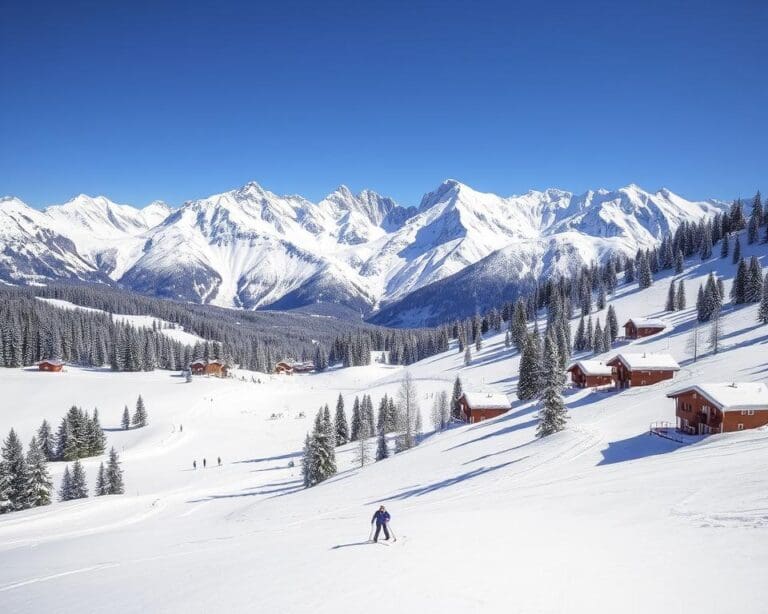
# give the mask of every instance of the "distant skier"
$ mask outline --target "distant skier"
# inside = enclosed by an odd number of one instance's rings
[[[390,539],[390,534],[387,526],[390,520],[390,515],[386,510],[383,504],[374,514],[372,518],[371,525],[376,524],[376,530],[373,539],[373,543],[377,542],[380,531],[383,529],[385,537],[385,541]]]
[[[221,466],[221,457],[219,457],[217,458],[218,464],[218,466]]]
[[[183,432],[183,426],[184,425],[180,424],[180,432]]]
[[[196,460],[193,460],[193,469],[195,469],[196,471],[197,465]]]
[[[205,457],[203,460],[203,467],[206,468],[207,466],[207,461]]]

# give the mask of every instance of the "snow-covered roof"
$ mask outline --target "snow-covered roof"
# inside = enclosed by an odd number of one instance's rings
[[[666,397],[675,397],[686,392],[695,391],[709,400],[723,411],[736,411],[748,409],[768,409],[768,388],[764,383],[746,382],[735,382],[731,383],[707,383],[692,385],[669,393]]]
[[[632,323],[638,328],[666,328],[666,322],[660,319],[648,318],[630,318],[625,325]]]
[[[582,360],[574,363],[569,367],[569,371],[577,366],[585,375],[612,375],[612,367],[601,361],[591,360]]]
[[[191,362],[190,365],[203,365],[218,364],[223,366],[227,363],[221,360],[215,359],[208,360],[198,359]]]
[[[57,366],[63,366],[65,362],[59,359],[44,359],[40,361],[36,364],[49,364]]]
[[[629,370],[669,370],[676,371],[680,369],[679,365],[671,355],[667,353],[620,353],[607,362],[610,364],[617,360],[621,361]]]
[[[468,405],[472,409],[511,409],[511,404],[506,395],[498,393],[472,392],[464,392],[463,395]]]

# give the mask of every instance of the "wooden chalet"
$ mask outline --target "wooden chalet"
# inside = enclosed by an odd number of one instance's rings
[[[617,388],[628,388],[632,386],[642,386],[651,385],[664,380],[672,379],[674,375],[680,368],[678,364],[670,354],[664,353],[620,353],[605,364],[613,368]]]
[[[315,364],[311,361],[281,361],[276,364],[274,371],[277,374],[284,374],[291,375],[294,373],[307,373],[315,370]]]
[[[193,375],[202,375],[220,377],[228,377],[229,367],[223,361],[217,360],[200,360],[196,360],[190,363],[190,370]]]
[[[571,365],[567,370],[571,375],[572,382],[575,386],[583,388],[609,385],[613,385],[614,368],[601,361],[589,360],[582,360]]]
[[[645,337],[661,332],[666,328],[666,324],[662,319],[636,318],[631,318],[624,324],[625,334],[626,338],[635,339]]]
[[[762,383],[733,382],[735,383],[709,383],[693,385],[668,393],[667,397],[675,399],[677,429],[689,434],[703,435],[757,428],[768,424],[768,387]]]
[[[37,363],[39,371],[50,372],[61,372],[64,366],[64,362],[60,360],[56,359],[44,359]]]
[[[474,392],[464,392],[457,400],[461,408],[465,421],[472,423],[478,422],[504,414],[511,408],[511,404],[505,394]]]

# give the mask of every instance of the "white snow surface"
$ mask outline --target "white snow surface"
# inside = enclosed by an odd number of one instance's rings
[[[467,402],[472,409],[493,409],[507,407],[511,407],[511,403],[506,394],[471,391],[466,391],[464,394]]]
[[[14,426],[26,443],[45,416],[54,426],[72,403],[99,411],[109,441],[122,455],[127,494],[81,500],[0,516],[0,602],[6,612],[262,612],[311,613],[471,612],[759,614],[768,600],[768,429],[690,438],[687,446],[647,434],[650,422],[674,419],[674,403],[665,394],[681,386],[720,381],[764,382],[768,371],[768,332],[756,323],[756,307],[726,308],[720,322],[726,330],[719,354],[703,353],[694,364],[686,348],[695,320],[695,308],[664,315],[672,324],[663,333],[626,344],[628,353],[671,353],[682,365],[672,381],[617,392],[570,388],[565,396],[570,418],[565,431],[542,439],[535,438],[537,405],[517,402],[503,417],[429,436],[417,448],[361,469],[352,467],[353,446],[338,449],[339,475],[314,488],[302,490],[299,462],[304,437],[320,404],[334,405],[340,392],[349,411],[355,395],[370,393],[376,406],[382,394],[395,394],[405,369],[381,364],[289,377],[239,372],[246,380],[196,377],[189,384],[176,372],[123,373],[68,367],[61,373],[40,373],[32,369],[0,369],[3,398],[0,434]],[[457,348],[407,367],[417,385],[426,425],[434,392],[450,389],[457,374],[467,390],[491,390],[514,398],[519,354],[505,347],[502,334],[488,336],[468,367]],[[611,301],[619,315],[661,316],[669,280],[662,276],[647,290],[621,286]],[[693,263],[684,273],[689,306],[710,269],[727,274],[726,293],[735,269],[728,259]],[[382,503],[389,509],[397,542],[386,545],[367,544],[372,512]],[[148,405],[149,426],[139,430],[119,430],[123,405],[132,406],[140,393]],[[101,457],[84,460],[92,488]],[[745,246],[745,255],[758,254],[765,265],[765,247]],[[58,484],[64,464],[54,462],[50,468]],[[709,579],[698,587],[689,579]],[[608,353],[589,359],[606,361]]]
[[[768,388],[763,382],[720,382],[716,383],[703,383],[685,387],[671,392],[668,396],[677,395],[684,392],[695,391],[711,401],[723,411],[738,411],[752,409],[761,409],[768,410]]]
[[[573,363],[569,368],[569,369],[577,365],[585,375],[612,375],[613,371],[612,367],[601,361],[591,360],[581,360]]]
[[[636,327],[641,328],[662,328],[666,327],[666,323],[664,320],[657,318],[630,318],[626,323],[633,323]]]
[[[627,367],[632,370],[679,370],[680,366],[673,356],[667,353],[659,353],[645,352],[641,353],[623,352],[615,356]]]

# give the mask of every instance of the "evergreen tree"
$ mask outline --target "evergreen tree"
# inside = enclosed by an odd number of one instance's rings
[[[758,321],[763,324],[768,324],[768,274],[767,272],[763,281],[763,288],[761,300],[760,305],[758,311]]]
[[[678,250],[675,255],[674,268],[676,274],[681,274],[684,269],[684,256],[682,251]]]
[[[733,264],[737,264],[741,258],[741,250],[740,239],[737,234],[734,242],[734,246],[732,260]]]
[[[682,279],[680,279],[676,295],[676,310],[679,311],[686,309],[686,302],[684,282]]]
[[[88,494],[87,485],[85,472],[81,464],[79,459],[73,463],[73,467],[71,475],[71,499],[87,498]]]
[[[598,319],[595,326],[593,334],[593,341],[592,346],[594,354],[600,354],[608,350],[604,345],[604,336],[601,325],[600,320]]]
[[[751,256],[745,280],[745,301],[749,303],[755,303],[761,300],[763,289],[763,284],[762,269],[756,256]]]
[[[363,419],[362,419],[360,399],[356,396],[354,400],[351,423],[351,431],[349,441],[357,441],[360,436],[361,427]]]
[[[576,332],[573,345],[575,350],[578,352],[584,351],[586,346],[585,337],[585,322],[584,315],[581,315],[579,323]]]
[[[398,407],[401,420],[398,430],[402,433],[397,440],[398,446],[398,451],[406,450],[414,447],[417,443],[416,436],[417,416],[420,412],[418,404],[418,395],[416,387],[410,372],[406,372],[401,382],[398,392]]]
[[[746,294],[746,287],[748,270],[745,260],[740,258],[737,268],[730,294],[733,304],[742,304],[747,301]]]
[[[51,461],[56,460],[56,440],[51,428],[47,420],[43,420],[43,421],[37,432],[37,441],[41,451],[46,459],[46,460]]]
[[[27,453],[26,462],[28,470],[28,480],[29,504],[33,507],[48,505],[51,501],[52,481],[47,469],[47,457],[39,445],[37,437],[33,437],[29,445]]]
[[[383,429],[379,429],[377,438],[376,461],[380,461],[385,459],[389,457],[389,453],[387,441],[386,436]]]
[[[635,278],[635,268],[633,259],[628,259],[625,266],[624,273],[624,282],[627,284],[634,282]]]
[[[105,450],[106,446],[106,438],[100,424],[98,409],[94,409],[93,415],[87,425],[88,438],[87,445],[87,456],[94,456],[102,454]]]
[[[31,507],[32,495],[30,491],[30,477],[27,464],[22,445],[13,427],[4,442],[0,454],[0,479],[4,484],[5,491],[4,497],[9,503],[6,508],[10,511],[22,510]]]
[[[127,405],[124,408],[124,412],[123,412],[121,424],[122,424],[123,429],[128,430],[130,427],[131,418],[130,417],[130,413],[128,408]]]
[[[542,437],[550,435],[564,429],[568,416],[562,396],[562,390],[565,384],[564,372],[559,368],[559,358],[557,354],[557,345],[551,335],[547,335],[544,346],[543,373],[543,385],[540,397],[541,406],[538,416],[537,436]]]
[[[66,465],[62,479],[59,491],[59,501],[67,501],[72,499],[72,483],[70,470],[68,465]]]
[[[147,411],[143,399],[140,394],[137,399],[135,411],[132,420],[132,425],[137,428],[145,427],[147,424]]]
[[[111,447],[109,454],[109,460],[106,469],[107,494],[113,495],[124,494],[123,472],[120,466],[119,457],[114,447]]]
[[[676,295],[675,280],[672,278],[669,288],[665,308],[666,311],[675,311],[677,304]]]
[[[370,462],[369,446],[368,441],[371,435],[370,426],[367,420],[362,420],[361,427],[358,440],[354,450],[353,462],[361,467],[362,467]]]
[[[105,468],[103,463],[104,462],[100,463],[97,479],[95,495],[98,496],[104,496],[109,494]]]
[[[728,257],[729,253],[729,248],[730,236],[727,234],[722,237],[721,242],[721,246],[720,257],[724,259]]]
[[[451,417],[456,420],[461,420],[461,406],[458,400],[463,393],[462,383],[459,377],[457,376],[454,382],[452,393],[451,392],[450,407]]]
[[[619,333],[619,325],[617,317],[614,308],[611,304],[608,309],[606,320],[606,329],[610,331],[611,342],[615,341],[618,337]]]
[[[464,360],[464,362],[465,366],[469,366],[471,364],[472,360],[472,355],[471,350],[469,345],[467,345],[465,349]]]
[[[339,394],[336,407],[334,422],[336,445],[338,446],[345,445],[349,440],[349,429],[344,408],[344,403],[342,395]]]
[[[533,334],[529,334],[523,348],[519,365],[519,373],[517,389],[517,396],[522,401],[527,401],[537,397],[539,392],[540,372],[540,367],[541,359],[538,349],[538,345],[534,339]]]
[[[639,271],[638,282],[639,288],[644,289],[649,287],[652,285],[653,281],[652,273],[648,259],[649,258],[642,257],[639,266]]]

